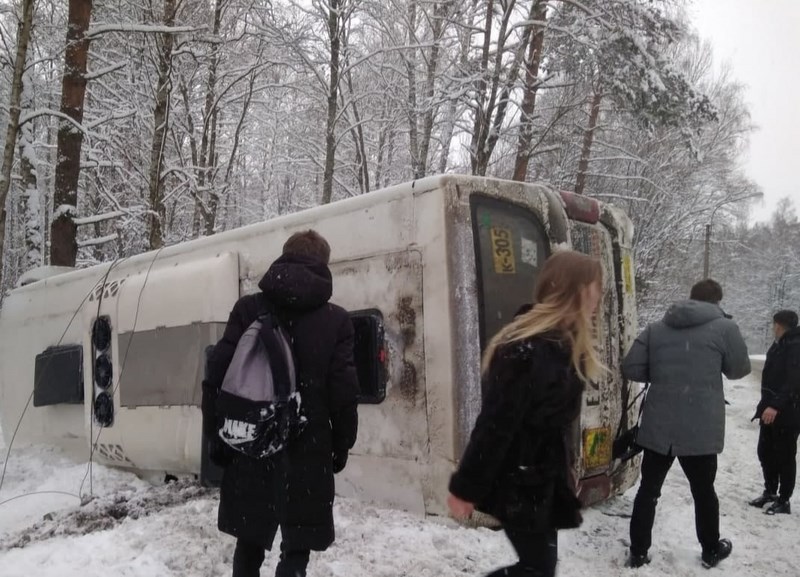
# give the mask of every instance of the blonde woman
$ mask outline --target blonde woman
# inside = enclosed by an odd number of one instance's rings
[[[577,527],[582,521],[572,475],[568,447],[568,429],[580,411],[583,387],[604,369],[595,350],[593,320],[601,296],[602,268],[597,260],[573,251],[562,251],[550,257],[540,273],[534,293],[535,306],[518,316],[492,339],[485,352],[482,367],[485,396],[482,409],[458,469],[451,479],[448,503],[452,516],[467,519],[476,508],[498,518],[520,559],[517,564],[494,572],[489,577],[509,576],[552,577],[557,563],[557,529]]]

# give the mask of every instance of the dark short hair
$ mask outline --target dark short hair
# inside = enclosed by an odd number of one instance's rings
[[[792,330],[798,326],[798,315],[795,311],[789,310],[780,310],[773,315],[773,322],[788,330]]]
[[[329,243],[320,234],[313,230],[309,229],[304,231],[298,232],[290,236],[283,246],[283,255],[291,254],[302,256],[317,260],[325,264],[329,263],[331,249]]]
[[[691,288],[690,299],[700,301],[718,304],[723,300],[723,291],[721,285],[717,282],[711,279],[705,279],[697,283]]]

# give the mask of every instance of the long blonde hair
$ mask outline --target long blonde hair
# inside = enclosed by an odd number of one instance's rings
[[[605,368],[599,357],[595,346],[593,321],[586,318],[582,310],[582,294],[593,282],[602,286],[602,268],[599,260],[574,251],[555,252],[545,263],[538,277],[534,293],[535,304],[531,310],[520,315],[504,327],[492,338],[483,355],[482,372],[486,372],[496,351],[499,346],[553,331],[571,347],[571,361],[580,379],[586,382],[597,378]]]

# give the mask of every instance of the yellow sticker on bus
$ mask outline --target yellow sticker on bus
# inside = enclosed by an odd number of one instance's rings
[[[491,227],[490,230],[495,274],[516,274],[516,263],[513,249],[512,232],[508,229],[497,227]]]
[[[630,254],[624,254],[622,262],[623,278],[624,285],[626,293],[633,294],[633,269],[632,258]]]
[[[611,462],[612,452],[612,442],[610,429],[606,427],[587,429],[583,431],[583,456],[584,466],[586,470],[590,470],[607,466]]]

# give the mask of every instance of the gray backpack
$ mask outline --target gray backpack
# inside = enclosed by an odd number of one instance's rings
[[[300,394],[297,388],[295,362],[289,335],[272,313],[265,313],[260,315],[245,331],[238,342],[231,362],[225,374],[220,392],[216,402],[217,415],[221,426],[218,433],[223,442],[236,451],[255,459],[266,458],[284,449],[290,441],[301,433],[307,421],[302,414]]]

